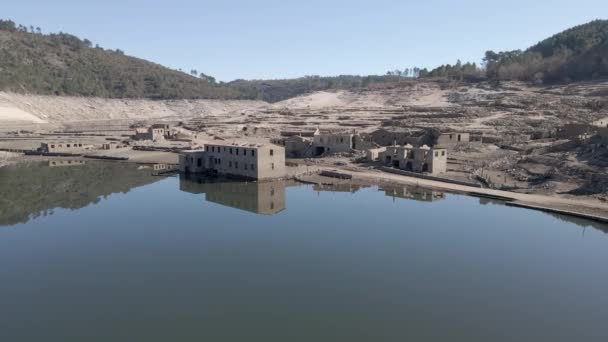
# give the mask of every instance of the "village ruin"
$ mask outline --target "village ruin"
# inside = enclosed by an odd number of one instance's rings
[[[350,183],[345,174],[382,178],[391,175],[422,179],[431,178],[443,182],[516,192],[604,198],[608,187],[603,175],[608,164],[608,112],[583,108],[577,105],[584,98],[554,93],[539,92],[531,99],[524,90],[496,93],[483,89],[442,88],[435,83],[413,83],[402,88],[368,90],[364,95],[341,92],[308,95],[278,104],[248,102],[240,107],[230,107],[225,111],[207,112],[195,103],[183,104],[170,116],[145,120],[139,119],[70,122],[45,130],[39,125],[5,131],[0,147],[7,153],[24,153],[31,157],[99,159],[167,166],[153,172],[163,174],[177,171],[208,176],[225,176],[248,180],[295,179],[316,184]],[[407,99],[434,95],[442,100],[435,106],[413,104]],[[304,104],[322,95],[338,104],[330,107]],[[492,106],[498,100],[519,105],[512,108]],[[541,114],[520,121],[520,115],[527,111]]]
[[[286,176],[285,165],[285,155],[284,148],[271,144],[233,143],[229,144],[208,144],[197,150],[190,150],[182,152],[179,156],[179,165],[180,171],[186,174],[200,174],[221,175],[259,180],[278,179]]]

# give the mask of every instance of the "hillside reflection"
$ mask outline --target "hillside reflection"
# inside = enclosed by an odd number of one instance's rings
[[[64,160],[54,160],[45,162],[26,162],[0,168],[0,225],[13,225],[26,222],[32,219],[53,214],[53,209],[61,208],[66,209],[77,209],[82,208],[90,204],[99,202],[101,198],[116,193],[127,193],[133,188],[153,183],[162,179],[162,177],[151,177],[149,169],[135,164],[126,163]]]

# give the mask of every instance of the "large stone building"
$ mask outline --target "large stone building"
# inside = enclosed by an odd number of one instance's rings
[[[321,133],[318,129],[313,136],[313,153],[316,157],[324,154],[335,153],[351,152],[356,147],[355,144],[354,134],[350,133]]]
[[[75,153],[80,152],[91,147],[91,145],[85,144],[81,142],[69,141],[57,141],[53,142],[47,142],[41,143],[41,145],[37,150],[44,153]]]
[[[378,159],[387,165],[400,169],[408,171],[427,173],[435,175],[447,172],[447,150],[444,148],[431,148],[425,145],[421,147],[414,147],[411,145],[395,146],[387,147],[384,152],[379,153]]]
[[[283,147],[271,144],[231,143],[233,144],[206,144],[203,149],[197,150],[185,151],[180,154],[179,159],[180,171],[187,173],[201,173],[223,175],[239,177],[249,179],[276,179],[285,177],[286,173],[285,166],[285,152]]]

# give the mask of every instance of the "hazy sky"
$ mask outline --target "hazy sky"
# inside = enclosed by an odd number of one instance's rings
[[[127,54],[147,59],[173,68],[196,69],[225,81],[241,78],[281,78],[307,75],[382,74],[391,69],[413,66],[432,67],[446,63],[453,63],[459,58],[464,61],[479,61],[487,49],[508,50],[527,47],[559,31],[598,18],[608,19],[608,0],[514,0],[501,2],[474,0],[450,1],[446,0],[400,1],[378,0],[370,1],[290,0],[224,1],[179,0],[165,1],[118,0],[91,1],[81,0],[20,0],[3,3],[0,18],[9,18],[20,24],[38,26],[48,33],[62,31],[89,39],[105,48],[120,48]]]

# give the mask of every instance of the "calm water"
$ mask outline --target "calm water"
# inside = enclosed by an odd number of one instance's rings
[[[290,183],[243,184],[224,181],[184,180],[151,176],[152,169],[117,163],[87,163],[81,166],[36,164],[0,169],[0,341],[480,341],[608,341],[608,226],[504,206],[497,202],[403,187],[386,189],[345,186],[321,189]]]

